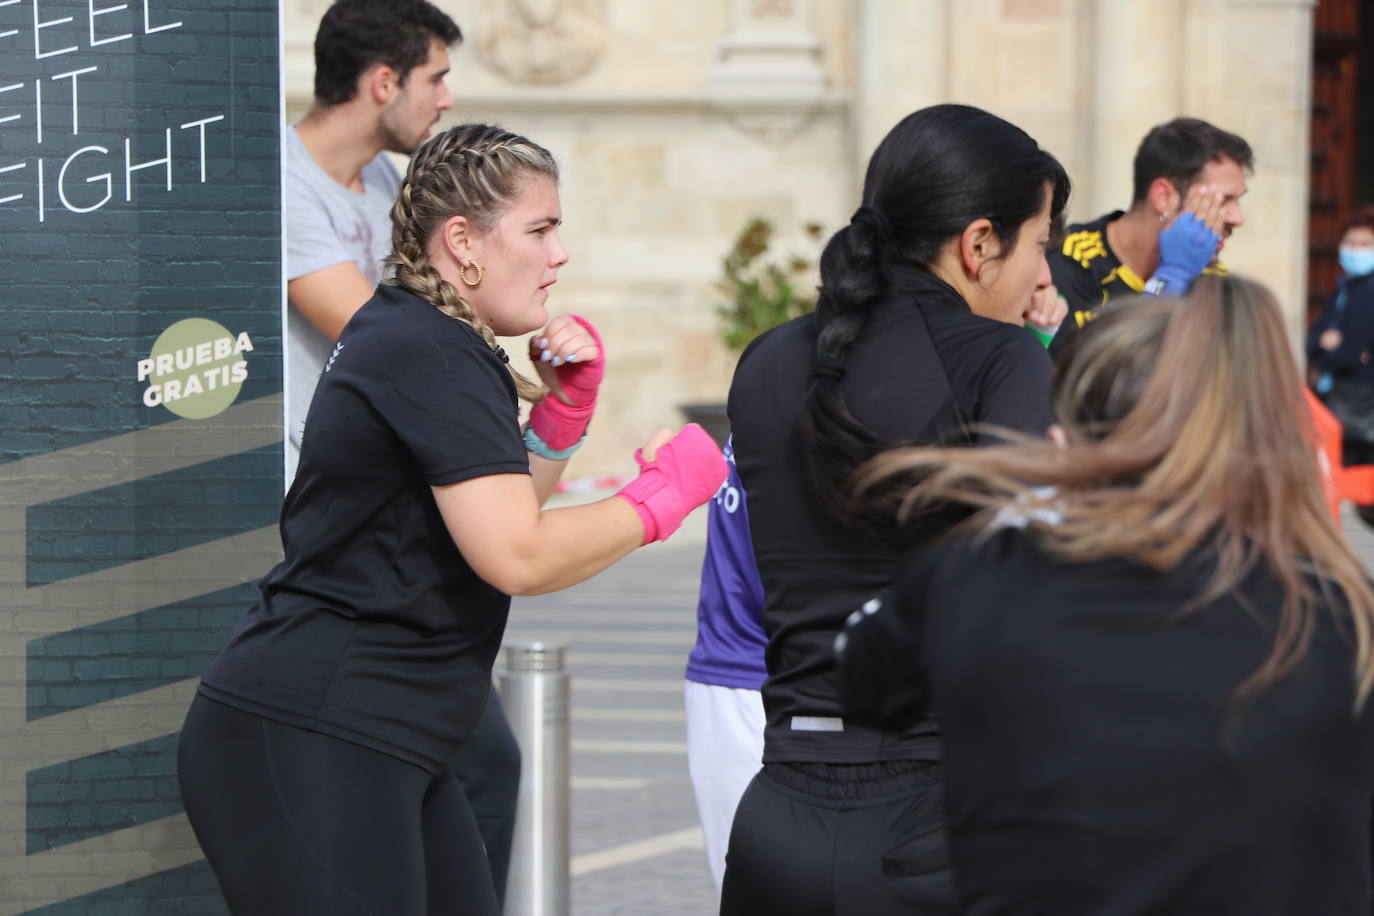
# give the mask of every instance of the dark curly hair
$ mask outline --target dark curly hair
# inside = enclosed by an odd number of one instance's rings
[[[1145,199],[1154,180],[1158,178],[1168,178],[1180,195],[1184,195],[1208,163],[1222,159],[1231,159],[1247,173],[1254,171],[1254,154],[1248,142],[1238,135],[1224,130],[1200,119],[1180,117],[1154,127],[1143,139],[1137,150],[1133,164],[1133,205]]]
[[[462,40],[461,31],[449,16],[425,0],[336,0],[322,18],[315,40],[315,72],[314,95],[319,103],[330,106],[347,102],[354,97],[359,76],[371,66],[381,63],[395,70],[403,84],[413,68],[425,62],[435,39],[450,47]]]

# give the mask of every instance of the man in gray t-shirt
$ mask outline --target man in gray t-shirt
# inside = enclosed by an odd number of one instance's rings
[[[327,12],[316,38],[315,100],[298,125],[286,129],[283,146],[286,165],[285,209],[288,310],[286,320],[286,478],[288,487],[294,475],[305,417],[320,373],[338,335],[356,310],[370,298],[381,276],[381,262],[390,252],[390,213],[401,175],[386,153],[411,154],[430,134],[430,129],[453,101],[443,81],[449,70],[449,47],[461,38],[458,29],[447,16],[429,4],[415,0],[362,11],[362,0],[345,0]],[[365,16],[388,18],[387,26],[369,35],[358,28]]]
[[[364,302],[381,278],[382,261],[390,252],[390,212],[400,180],[399,171],[383,151],[361,169],[362,193],[346,188],[324,171],[311,155],[293,127],[287,127],[284,140],[285,167],[286,274],[290,290],[294,281],[314,275],[329,276],[332,269],[351,278],[355,267],[367,292]],[[306,297],[295,295],[287,312],[285,413],[288,485],[294,474],[306,412],[334,340],[313,324],[295,301]],[[340,293],[337,302],[344,304],[346,279],[340,276]]]

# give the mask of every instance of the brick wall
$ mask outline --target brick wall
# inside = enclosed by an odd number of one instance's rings
[[[0,916],[226,912],[184,821],[175,781],[176,730],[197,678],[253,597],[253,583],[273,560],[281,487],[278,5],[270,0],[130,0],[126,8],[77,0],[43,0],[0,7],[0,84],[21,86],[0,94],[0,258],[8,273],[0,327],[0,588]],[[163,406],[146,406],[137,368],[166,328],[187,317],[207,319],[251,339],[247,377],[233,405],[217,417],[183,420]]]

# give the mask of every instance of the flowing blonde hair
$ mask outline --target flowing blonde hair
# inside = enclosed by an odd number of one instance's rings
[[[1061,360],[1054,391],[1055,413],[1068,439],[1064,447],[1020,437],[1012,444],[976,449],[902,449],[880,456],[861,469],[855,485],[858,495],[885,494],[904,519],[922,507],[948,500],[984,509],[966,524],[982,525],[1007,506],[1034,520],[1036,509],[1051,510],[1057,522],[1030,521],[1039,543],[1051,556],[1070,563],[1122,557],[1163,572],[1199,553],[1216,557],[1216,570],[1189,609],[1195,609],[1236,588],[1251,571],[1262,565],[1277,578],[1285,593],[1271,654],[1239,688],[1236,699],[1247,703],[1294,669],[1309,649],[1320,599],[1343,598],[1355,637],[1356,709],[1362,706],[1374,685],[1374,593],[1361,563],[1334,524],[1324,499],[1313,432],[1280,312],[1271,292],[1242,278],[1204,276],[1185,300],[1142,300],[1114,308],[1087,328]]]
[[[424,143],[412,158],[392,212],[392,253],[385,261],[393,269],[396,282],[451,317],[469,324],[495,352],[501,352],[492,330],[455,288],[430,264],[426,245],[434,233],[451,217],[461,215],[481,233],[492,231],[503,212],[517,199],[527,178],[540,174],[558,182],[558,166],[549,151],[517,134],[487,124],[467,124],[453,127]],[[534,404],[548,393],[542,385],[523,376],[507,361],[519,397]]]

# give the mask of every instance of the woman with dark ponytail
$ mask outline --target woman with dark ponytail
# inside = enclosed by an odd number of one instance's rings
[[[393,211],[392,274],[344,328],[315,393],[304,428],[299,469],[282,510],[283,561],[263,579],[257,600],[204,678],[182,733],[177,769],[187,814],[233,913],[272,916],[315,914],[494,916],[499,909],[480,836],[460,784],[446,765],[470,734],[485,705],[512,595],[545,593],[583,581],[643,544],[668,538],[689,512],[713,495],[727,471],[720,451],[698,426],[657,434],[636,456],[642,473],[613,497],[587,506],[541,510],[591,419],[606,360],[599,336],[587,320],[566,314],[549,320],[548,291],[564,263],[556,165],[547,150],[511,132],[484,125],[462,125],[432,138],[414,154]],[[540,382],[519,373],[495,338],[535,333],[528,346]],[[517,397],[533,403],[524,431],[519,426]]]
[[[908,115],[880,143],[867,168],[861,206],[822,252],[820,297],[815,312],[763,335],[741,356],[728,403],[737,468],[747,493],[754,548],[765,595],[764,624],[768,635],[764,766],[739,803],[730,839],[721,909],[722,916],[875,916],[952,913],[953,893],[944,851],[938,727],[926,719],[902,731],[885,731],[845,717],[838,697],[832,645],[846,618],[863,600],[890,585],[911,539],[899,545],[882,517],[853,509],[848,483],[859,466],[886,448],[903,444],[973,445],[989,437],[985,427],[996,425],[1042,436],[1050,423],[1050,362],[1037,340],[1019,326],[1035,292],[1051,282],[1044,254],[1068,200],[1069,180],[1057,160],[1020,129],[976,107],[940,105]],[[919,542],[947,530],[951,520],[937,512],[907,530]]]

